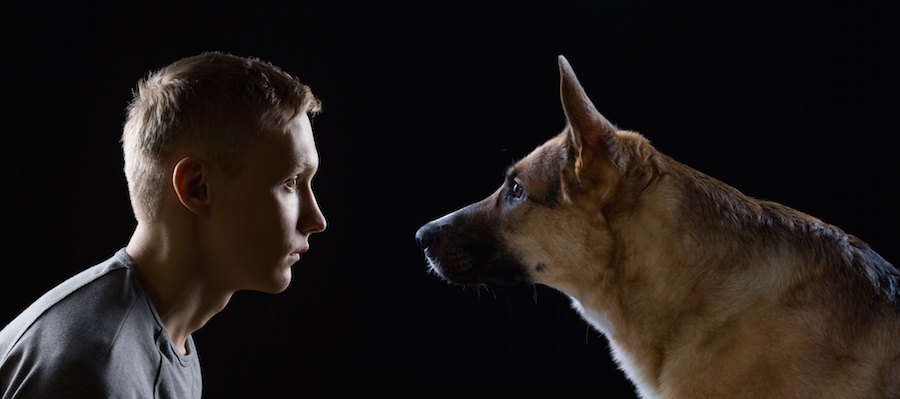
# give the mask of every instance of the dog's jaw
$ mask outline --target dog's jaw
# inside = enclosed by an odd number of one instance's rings
[[[435,274],[439,277],[444,281],[451,284],[463,284],[456,281],[450,276],[447,275],[445,271],[447,267],[441,264],[441,262],[436,256],[432,255],[430,250],[426,247],[423,251],[427,265],[428,271]]]

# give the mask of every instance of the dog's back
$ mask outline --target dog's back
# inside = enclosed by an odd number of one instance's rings
[[[732,187],[656,152],[653,157],[664,181],[654,187],[660,195],[643,195],[647,208],[667,208],[668,217],[651,209],[650,214],[660,218],[653,226],[654,232],[643,231],[649,225],[627,221],[646,211],[633,208],[612,219],[625,235],[644,236],[651,234],[681,237],[664,246],[644,240],[622,240],[635,245],[630,251],[643,253],[624,262],[620,269],[635,271],[623,279],[646,280],[662,294],[657,300],[677,304],[654,320],[668,320],[669,324],[644,327],[666,336],[666,350],[646,356],[666,365],[656,372],[661,397],[736,397],[896,398],[900,393],[900,296],[897,285],[900,278],[896,269],[861,240],[815,218],[781,204],[749,198]],[[643,298],[634,298],[623,291],[618,298],[631,298],[633,314],[651,314],[660,310],[657,304],[641,309],[648,290],[641,290]],[[641,274],[645,259],[656,256],[668,259],[666,267]],[[646,348],[631,348],[636,352],[646,352]]]

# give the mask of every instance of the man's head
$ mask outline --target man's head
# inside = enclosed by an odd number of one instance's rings
[[[129,107],[122,136],[125,170],[132,205],[137,220],[154,220],[158,215],[162,193],[169,181],[170,169],[179,149],[189,148],[200,152],[232,176],[238,174],[243,168],[247,151],[264,136],[283,133],[294,118],[306,113],[313,115],[320,111],[320,103],[308,87],[275,65],[257,58],[242,57],[220,52],[207,52],[183,58],[150,74],[139,82]]]
[[[291,279],[291,267],[307,249],[309,235],[324,230],[325,222],[312,191],[311,182],[318,168],[319,159],[309,116],[320,111],[320,104],[307,86],[272,64],[255,58],[245,58],[217,52],[208,52],[179,60],[151,74],[140,82],[130,105],[122,137],[126,176],[135,216],[140,224],[171,245],[178,245],[193,259],[188,261],[210,278],[212,283],[227,290],[245,289],[278,293],[287,287]]]

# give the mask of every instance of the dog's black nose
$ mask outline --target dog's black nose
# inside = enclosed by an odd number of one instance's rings
[[[435,233],[434,223],[429,223],[424,225],[418,229],[415,235],[416,240],[418,244],[421,249],[425,249],[429,247],[432,243],[434,239]]]

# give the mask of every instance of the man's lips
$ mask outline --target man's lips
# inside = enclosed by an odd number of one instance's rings
[[[308,245],[301,247],[292,251],[289,255],[293,262],[298,262],[301,258],[301,254],[302,254],[308,251],[309,247]]]

